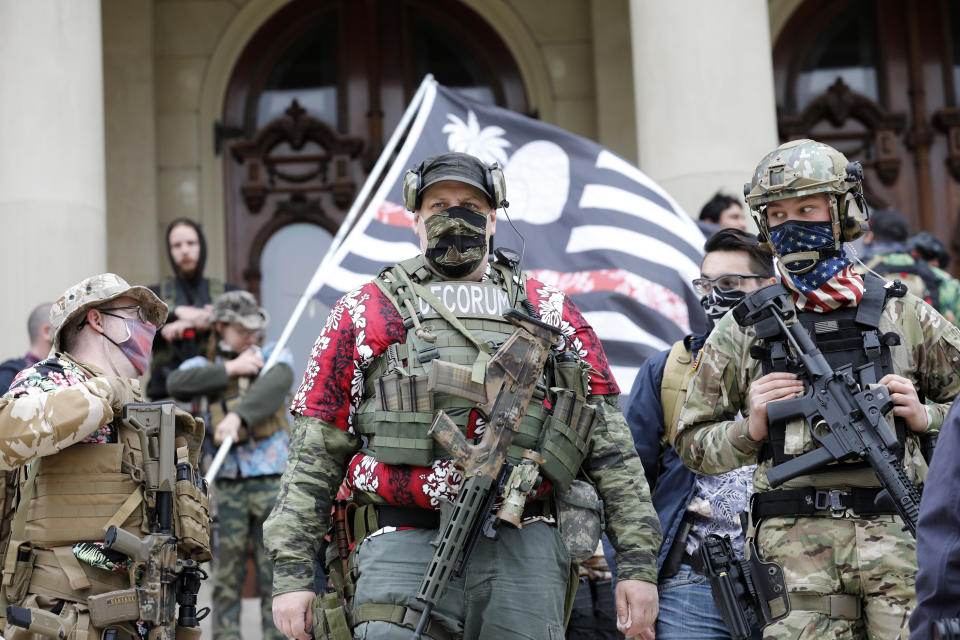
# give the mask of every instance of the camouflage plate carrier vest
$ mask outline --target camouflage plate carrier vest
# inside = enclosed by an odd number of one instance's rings
[[[82,541],[102,541],[109,527],[114,524],[140,537],[150,532],[148,512],[156,507],[143,491],[143,458],[139,435],[117,418],[114,422],[117,443],[80,443],[69,446],[58,453],[36,460],[20,487],[21,496],[30,498],[18,506],[3,567],[3,585],[8,603],[29,606],[35,595],[83,603],[90,596],[131,587],[129,572],[103,570],[81,561],[72,552],[73,544]],[[209,532],[209,502],[205,491],[197,487],[193,480],[178,480],[175,484],[173,527],[175,535],[182,538],[178,543],[178,556],[203,562],[210,559]],[[196,478],[200,478],[198,464],[200,443],[203,435],[201,422],[192,423],[194,428],[188,432],[178,424],[176,430],[176,462],[189,464]]]
[[[240,401],[245,393],[241,391],[241,380],[245,377],[235,376],[230,378],[228,384],[219,398],[211,398],[209,404],[210,424],[209,429],[213,430]],[[269,437],[281,430],[289,431],[289,426],[285,418],[286,407],[283,406],[270,416],[251,427],[243,426],[239,429],[237,443],[245,443],[251,435],[256,440],[261,440]],[[245,384],[250,382],[251,378],[247,377]]]
[[[427,434],[437,411],[441,409],[465,432],[475,402],[440,390],[450,383],[440,379],[431,363],[437,359],[471,367],[474,381],[483,382],[484,366],[494,351],[515,329],[502,316],[514,299],[526,299],[523,286],[517,284],[510,269],[499,264],[492,264],[490,279],[484,282],[445,281],[435,277],[427,268],[422,255],[381,271],[375,282],[400,313],[408,333],[405,343],[391,345],[384,353],[374,358],[365,373],[362,401],[354,417],[354,426],[368,441],[364,451],[383,463],[428,466],[436,459],[449,459],[449,454]],[[586,366],[569,351],[551,359],[511,445],[507,460],[516,464],[525,448],[539,451],[547,460],[541,471],[561,491],[569,487],[587,453],[590,434],[599,414],[586,402],[587,382]],[[551,404],[554,416],[543,404],[546,397]]]
[[[940,295],[940,282],[937,276],[926,263],[919,261],[905,254],[878,255],[867,262],[866,266],[889,280],[900,280],[906,287],[908,292],[923,300],[939,311],[941,310]]]
[[[831,366],[835,368],[852,363],[854,372],[863,388],[876,383],[885,375],[894,371],[890,347],[901,343],[901,336],[895,332],[879,333],[879,321],[887,301],[892,297],[902,297],[907,291],[901,286],[885,288],[883,281],[871,274],[864,276],[865,294],[857,307],[847,307],[826,313],[800,312],[797,317]],[[777,371],[800,372],[789,364],[787,344],[781,333],[769,338],[758,334],[761,343],[750,348],[751,356],[761,362],[763,375]],[[764,446],[760,459],[773,458],[774,464],[781,464],[796,456],[785,454],[786,424],[780,422],[769,425],[769,444]],[[854,461],[826,466],[812,474],[834,472],[840,467],[851,470],[867,466],[865,462]],[[896,418],[893,424],[899,440],[904,444],[907,434],[905,424],[901,418]]]

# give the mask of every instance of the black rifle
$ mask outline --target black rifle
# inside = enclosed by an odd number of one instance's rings
[[[760,561],[752,540],[750,544],[750,558],[744,561],[736,557],[729,536],[722,537],[712,533],[703,540],[698,551],[704,575],[710,579],[713,598],[733,639],[744,640],[750,638],[753,628],[759,629],[787,616],[791,609],[782,570],[777,563]]]
[[[472,398],[488,418],[481,442],[475,445],[469,444],[457,425],[441,410],[430,429],[431,436],[449,451],[453,459],[463,471],[465,480],[453,504],[442,510],[439,538],[434,542],[436,549],[418,590],[417,599],[425,604],[413,638],[419,639],[433,610],[453,575],[461,575],[480,536],[496,539],[499,521],[514,522],[516,518],[512,505],[519,504],[521,509],[527,493],[534,488],[537,469],[535,453],[513,468],[506,460],[507,452],[535,389],[550,350],[563,337],[558,329],[516,310],[510,310],[503,316],[517,327],[487,363],[484,383],[471,383],[470,367],[436,360],[432,363],[430,388]],[[502,508],[494,514],[495,501],[504,497]],[[523,476],[521,481],[511,482],[511,476]],[[503,496],[504,488],[510,489],[509,495]]]
[[[774,322],[778,325],[798,358],[794,363],[801,370],[808,389],[803,397],[772,402],[765,407],[769,424],[803,417],[808,423],[811,435],[822,446],[767,470],[767,477],[774,488],[793,478],[823,467],[829,463],[859,457],[871,466],[883,489],[877,499],[878,503],[889,500],[915,538],[920,499],[920,493],[906,475],[897,453],[902,448],[884,414],[894,406],[888,391],[884,386],[862,389],[850,363],[834,371],[798,320],[788,326],[784,321],[794,315],[792,301],[779,285],[771,285],[746,298],[734,311],[735,320],[742,326]],[[757,326],[758,335],[770,335],[771,326]]]

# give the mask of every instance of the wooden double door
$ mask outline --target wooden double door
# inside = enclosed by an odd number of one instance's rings
[[[957,225],[960,202],[960,111],[957,92],[960,87],[960,2],[949,0],[807,0],[797,9],[778,36],[773,52],[779,129],[782,140],[810,137],[832,144],[853,159],[861,160],[866,170],[865,188],[871,206],[901,210],[911,222],[911,232],[926,230],[934,233],[960,257],[960,235]]]
[[[261,275],[261,256],[270,237],[287,225],[306,222],[335,233],[423,77],[430,72],[442,83],[477,99],[526,113],[527,103],[518,68],[501,39],[480,15],[455,0],[300,0],[290,3],[266,21],[250,41],[234,68],[215,136],[224,161],[228,279],[259,294]]]

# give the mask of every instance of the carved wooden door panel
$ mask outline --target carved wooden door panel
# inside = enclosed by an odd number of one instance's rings
[[[432,72],[440,82],[482,100],[526,112],[526,97],[517,67],[499,37],[476,13],[454,0],[297,0],[283,7],[258,30],[236,64],[228,88],[222,120],[216,130],[218,146],[224,158],[228,279],[259,294],[262,250],[272,235],[287,225],[306,222],[335,233],[423,76]]]
[[[867,201],[873,206],[899,209],[910,219],[911,231],[929,230],[951,246],[955,257],[960,254],[960,238],[956,231],[960,201],[960,110],[957,106],[957,79],[960,75],[959,41],[960,7],[945,0],[810,0],[799,7],[779,35],[773,51],[780,136],[783,141],[807,136],[829,143],[865,165]]]

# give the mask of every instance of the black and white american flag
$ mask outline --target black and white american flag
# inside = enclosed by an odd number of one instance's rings
[[[340,296],[370,280],[382,267],[413,256],[420,252],[411,214],[402,205],[401,188],[404,172],[432,154],[451,151],[470,153],[488,163],[497,162],[505,171],[509,209],[498,212],[495,245],[523,251],[522,270],[568,293],[598,334],[625,398],[644,359],[668,346],[688,332],[704,330],[704,316],[690,282],[698,276],[704,236],[673,198],[637,168],[596,143],[556,127],[505,109],[476,102],[430,80],[404,143],[374,196],[334,255],[313,296],[325,306],[332,306]]]

